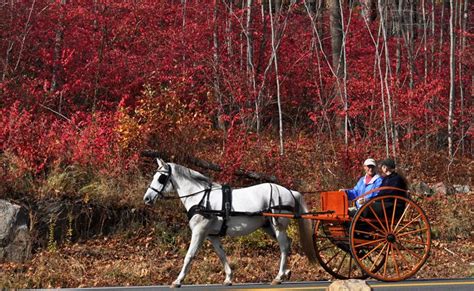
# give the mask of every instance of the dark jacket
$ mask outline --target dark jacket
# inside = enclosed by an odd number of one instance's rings
[[[388,186],[393,187],[399,188],[404,190],[408,189],[406,180],[400,175],[398,173],[394,172],[389,175],[383,178],[380,187]],[[388,189],[386,190],[380,190],[378,196],[387,195],[399,195],[405,197],[407,197],[406,192],[397,190]]]

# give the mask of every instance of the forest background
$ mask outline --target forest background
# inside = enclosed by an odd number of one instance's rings
[[[302,191],[318,191],[350,187],[359,175],[361,162],[369,156],[378,159],[392,156],[411,183],[421,182],[472,185],[473,148],[472,103],[473,82],[472,3],[466,0],[262,1],[151,1],[147,0],[129,1],[11,1],[0,2],[0,180],[0,197],[29,204],[44,199],[66,199],[116,207],[143,208],[141,200],[156,166],[147,153],[154,151],[171,161],[194,168],[222,183],[240,186],[258,182],[238,173],[256,173]],[[23,282],[28,270],[16,267],[15,286],[56,286],[50,277],[33,276],[38,281]],[[186,224],[184,215],[174,209],[177,219],[174,236],[187,236],[177,230]],[[217,167],[197,167],[196,159],[213,163]],[[460,203],[460,197],[446,198],[445,204]],[[472,236],[472,228],[453,233],[453,238],[462,233]],[[94,284],[58,279],[61,284]],[[156,240],[156,229],[146,239]],[[472,217],[472,211],[463,216]]]

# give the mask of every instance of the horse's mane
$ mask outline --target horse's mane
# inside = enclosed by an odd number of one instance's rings
[[[187,177],[191,179],[196,183],[204,187],[208,187],[210,184],[214,184],[211,179],[196,171],[180,165],[176,164],[174,164],[174,169],[176,173],[182,176]]]

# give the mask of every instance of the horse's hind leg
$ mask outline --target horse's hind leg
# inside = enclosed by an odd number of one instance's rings
[[[218,237],[212,236],[210,236],[209,239],[211,242],[216,252],[224,267],[224,269],[226,276],[225,280],[223,284],[226,286],[228,286],[232,285],[232,281],[233,277],[231,268],[229,263],[228,262],[226,255],[222,247],[222,245]]]
[[[283,280],[288,279],[291,274],[291,270],[287,268],[288,259],[288,255],[290,250],[291,244],[291,240],[288,236],[286,230],[286,225],[283,229],[280,225],[280,230],[276,227],[274,227],[276,238],[279,244],[281,254],[280,267],[279,272],[275,278],[272,282],[272,285],[281,284]]]

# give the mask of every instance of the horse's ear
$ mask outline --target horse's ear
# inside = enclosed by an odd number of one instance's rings
[[[158,167],[162,167],[165,163],[164,161],[159,158],[155,159],[157,160]]]

